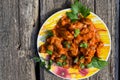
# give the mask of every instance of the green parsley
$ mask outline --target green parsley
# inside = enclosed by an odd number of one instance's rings
[[[45,51],[50,55],[52,55],[52,51],[50,50]]]
[[[83,5],[82,4],[80,11],[80,12],[85,19],[90,13],[90,9]]]
[[[52,60],[49,60],[47,70],[50,70],[51,68],[51,66],[53,62]]]
[[[67,63],[65,62],[64,62],[62,63],[64,67]]]
[[[82,63],[80,63],[80,68],[84,69],[85,67],[86,66]]]
[[[42,67],[45,67],[45,63],[46,62],[42,61],[38,64]]]
[[[101,60],[99,58],[95,57],[94,56],[91,62],[91,64],[90,62],[87,66],[88,68],[93,67],[100,69],[104,68],[108,63],[107,61]]]
[[[81,42],[80,47],[87,48],[88,46],[88,44],[84,42],[85,43],[82,43]]]
[[[48,63],[47,67],[44,65],[46,65],[45,61],[42,60],[38,57],[33,57],[33,59],[35,62],[39,62],[39,66],[42,67],[46,67],[47,71],[48,70],[50,69],[53,62],[51,61],[53,60],[49,60]]]
[[[81,56],[80,59],[83,59],[84,57],[85,56]]]
[[[72,12],[68,12],[66,13],[67,15],[71,20],[73,22],[79,19],[77,14],[75,14]]]
[[[62,62],[57,62],[58,67],[59,66],[63,66]]]
[[[79,35],[80,31],[80,29],[75,29],[74,32],[74,37],[77,37]]]
[[[47,38],[54,36],[53,35],[53,34],[52,30],[48,30],[47,33]]]
[[[65,54],[64,56],[63,54],[61,57],[62,60],[65,60],[66,58]]]
[[[75,58],[74,63],[77,63],[78,62],[78,58]]]
[[[66,40],[64,43],[63,41],[63,47],[68,48],[70,48],[71,47],[70,42],[69,44]]]
[[[49,61],[51,65],[53,62],[52,60]]]
[[[71,21],[75,21],[80,19],[78,16],[79,14],[83,16],[82,17],[86,18],[90,13],[90,9],[85,6],[82,4],[77,0],[75,0],[74,4],[71,5],[71,12],[68,12],[66,13],[67,15],[71,20]]]
[[[45,67],[45,62],[43,61],[38,57],[33,57],[33,59],[35,62],[39,62],[39,64],[41,67]]]
[[[33,57],[33,60],[36,62],[40,62],[41,61],[39,57]]]

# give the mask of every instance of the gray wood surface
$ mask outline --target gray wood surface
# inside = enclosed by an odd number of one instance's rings
[[[35,69],[33,61],[29,58],[34,54],[36,54],[32,51],[34,51],[35,47],[32,47],[35,45],[34,40],[35,31],[33,34],[33,32],[35,29],[34,25],[35,26],[38,16],[38,0],[0,0],[0,80],[36,80],[35,77]]]
[[[38,64],[34,64],[33,60],[30,58],[35,55],[36,51],[36,41],[38,32],[40,28],[40,27],[47,18],[54,13],[62,9],[69,8],[71,3],[75,0],[0,0],[0,80],[64,80],[60,78],[59,78],[52,74],[41,68],[39,70],[39,66]],[[111,54],[109,58],[109,65],[95,75],[89,78],[83,80],[118,80],[118,72],[119,66],[118,68],[119,47],[118,43],[119,37],[119,0],[79,0],[86,5],[91,8],[92,11],[102,18],[107,25],[109,29],[111,35],[112,43],[112,47]]]
[[[87,79],[83,79],[86,80],[117,80],[117,76],[118,77],[117,75],[115,79],[115,75],[117,74],[116,70],[115,66],[118,66],[117,62],[115,65],[115,60],[117,59],[118,61],[118,57],[115,58],[115,55],[118,54],[114,49],[119,47],[116,47],[115,42],[117,41],[115,37],[119,35],[115,35],[115,32],[118,32],[118,28],[117,30],[116,27],[119,27],[115,25],[115,19],[117,11],[118,6],[116,6],[117,0],[79,0],[86,5],[91,8],[92,12],[96,13],[97,15],[101,17],[106,24],[109,29],[111,36],[112,44],[111,48],[112,46],[111,54],[108,61],[109,61],[109,65],[105,68],[99,72],[95,75]],[[46,19],[47,18],[52,14],[57,10],[57,11],[63,9],[63,8],[67,8],[71,5],[68,3],[72,3],[74,1],[72,0],[43,0],[43,1],[41,0],[40,5],[41,5],[40,7],[41,11],[40,15],[41,25]],[[43,80],[43,79],[46,80],[62,80],[62,79],[55,76],[42,69],[40,69],[40,79]]]

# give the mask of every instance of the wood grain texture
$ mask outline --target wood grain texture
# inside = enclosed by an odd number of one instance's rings
[[[117,75],[115,79],[115,74],[118,74],[114,71],[116,70],[115,66],[119,66],[117,65],[117,61],[115,65],[115,60],[118,60],[117,56],[115,59],[115,55],[119,53],[115,51],[116,47],[117,49],[119,48],[115,46],[117,45],[116,44],[118,40],[118,34],[117,36],[115,35],[116,29],[116,27],[119,27],[114,24],[116,24],[115,21],[116,13],[119,12],[115,10],[119,7],[116,7],[116,2],[119,0],[80,0],[81,2],[91,8],[92,12],[96,13],[106,24],[109,30],[111,35],[111,39],[112,43],[111,42],[112,47],[110,56],[108,62],[109,60],[109,65],[105,68],[99,72],[95,75],[87,79],[83,79],[86,80],[117,80]],[[69,8],[70,6],[70,5],[66,3],[73,3],[73,0],[44,0],[40,2],[40,16],[41,24],[52,14],[57,11],[65,8]],[[40,69],[40,80],[62,80],[62,79],[55,76],[50,73],[47,72],[42,69]],[[115,37],[117,37],[117,41],[116,39]],[[62,6],[65,5],[67,6]],[[118,6],[118,3],[117,4]]]
[[[62,9],[69,8],[71,3],[75,0],[0,0],[0,80],[63,80],[41,68],[39,72],[39,65],[36,64],[36,65],[38,69],[36,69],[36,75],[35,72],[35,66],[33,60],[30,58],[37,52],[36,49],[36,45],[37,35],[40,28],[40,27],[47,18],[54,13]],[[91,8],[92,12],[96,13],[99,17],[100,16],[107,25],[111,34],[112,46],[111,54],[108,61],[109,61],[109,65],[95,75],[89,78],[83,80],[118,80],[118,72],[119,66],[118,68],[119,50],[119,40],[119,12],[119,0],[80,0],[81,2]],[[35,75],[40,78],[35,79]]]
[[[35,53],[33,53],[34,48],[30,47],[35,44],[34,41],[34,39],[32,39],[35,34],[32,33],[34,29],[34,25],[37,20],[38,10],[38,0],[0,0],[0,80],[35,80],[35,70],[33,60],[30,59],[30,57]]]
[[[96,79],[100,79],[99,78],[103,80],[115,80],[115,75],[114,71],[115,67],[113,66],[115,66],[114,61],[115,50],[114,52],[115,48],[115,40],[114,42],[115,36],[115,32],[114,34],[115,30],[115,21],[114,23],[115,19],[115,2],[114,2],[111,0],[96,0],[96,14],[101,17],[101,18],[106,24],[110,32],[111,36],[111,43],[112,41],[111,46],[111,53],[108,61],[109,63],[109,65],[98,73],[96,77]],[[105,73],[107,74],[102,74]]]
[[[115,14],[117,15],[115,16],[115,55],[114,55],[115,61],[114,61],[115,62],[115,80],[119,80],[120,79],[119,74],[120,72],[119,72],[119,68],[120,66],[119,66],[120,64],[118,64],[119,63],[119,61],[120,60],[119,57],[120,55],[119,55],[120,50],[119,50],[120,47],[119,48],[120,44],[119,44],[119,41],[120,39],[119,39],[120,12],[119,11],[120,11],[120,1],[118,0],[115,3],[116,3],[116,8],[115,11],[116,13]],[[119,12],[119,13],[118,13]]]

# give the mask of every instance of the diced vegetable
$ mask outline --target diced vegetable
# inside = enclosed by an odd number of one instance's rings
[[[53,34],[52,30],[48,30],[50,31],[47,31],[47,38],[48,38],[52,36],[53,36]]]
[[[68,63],[65,62],[63,62],[63,66],[64,66]]]
[[[62,62],[57,62],[58,67],[59,66],[63,66]]]
[[[70,42],[69,44],[66,40],[63,44],[64,47],[66,48],[70,48],[71,47]]]
[[[81,42],[80,47],[87,48],[88,46],[88,44],[84,42],[85,43],[82,43]]]
[[[52,51],[50,50],[45,51],[50,55],[52,55]]]
[[[62,60],[65,60],[66,58],[65,54],[64,56],[63,54],[61,57]]]
[[[40,62],[41,61],[39,57],[33,57],[33,60],[36,62]]]
[[[77,63],[79,59],[77,58],[75,58],[74,63]]]
[[[86,66],[82,63],[80,63],[80,68],[84,69],[85,67]]]
[[[80,29],[75,29],[74,32],[74,37],[77,37],[79,35],[80,31]]]

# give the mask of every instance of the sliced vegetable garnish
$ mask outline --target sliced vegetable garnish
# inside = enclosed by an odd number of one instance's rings
[[[90,9],[86,7],[86,6],[82,4],[77,0],[75,0],[74,4],[71,5],[71,10],[73,11],[65,13],[67,14],[67,16],[72,20],[70,21],[75,21],[79,19],[81,18],[77,16],[79,15],[83,15],[81,16],[85,18],[90,14]]]
[[[74,37],[77,37],[79,35],[80,31],[80,29],[75,29],[74,32]]]
[[[62,60],[65,60],[66,58],[65,54],[64,56],[63,54],[61,57]]]
[[[93,67],[100,69],[104,68],[108,63],[107,61],[101,60],[99,58],[95,57],[94,56],[91,62],[91,64],[90,62],[87,66],[88,68]]]
[[[45,51],[50,55],[52,55],[52,51],[50,50]]]
[[[87,48],[88,46],[88,44],[84,42],[85,43],[82,43],[81,42],[80,47]]]

